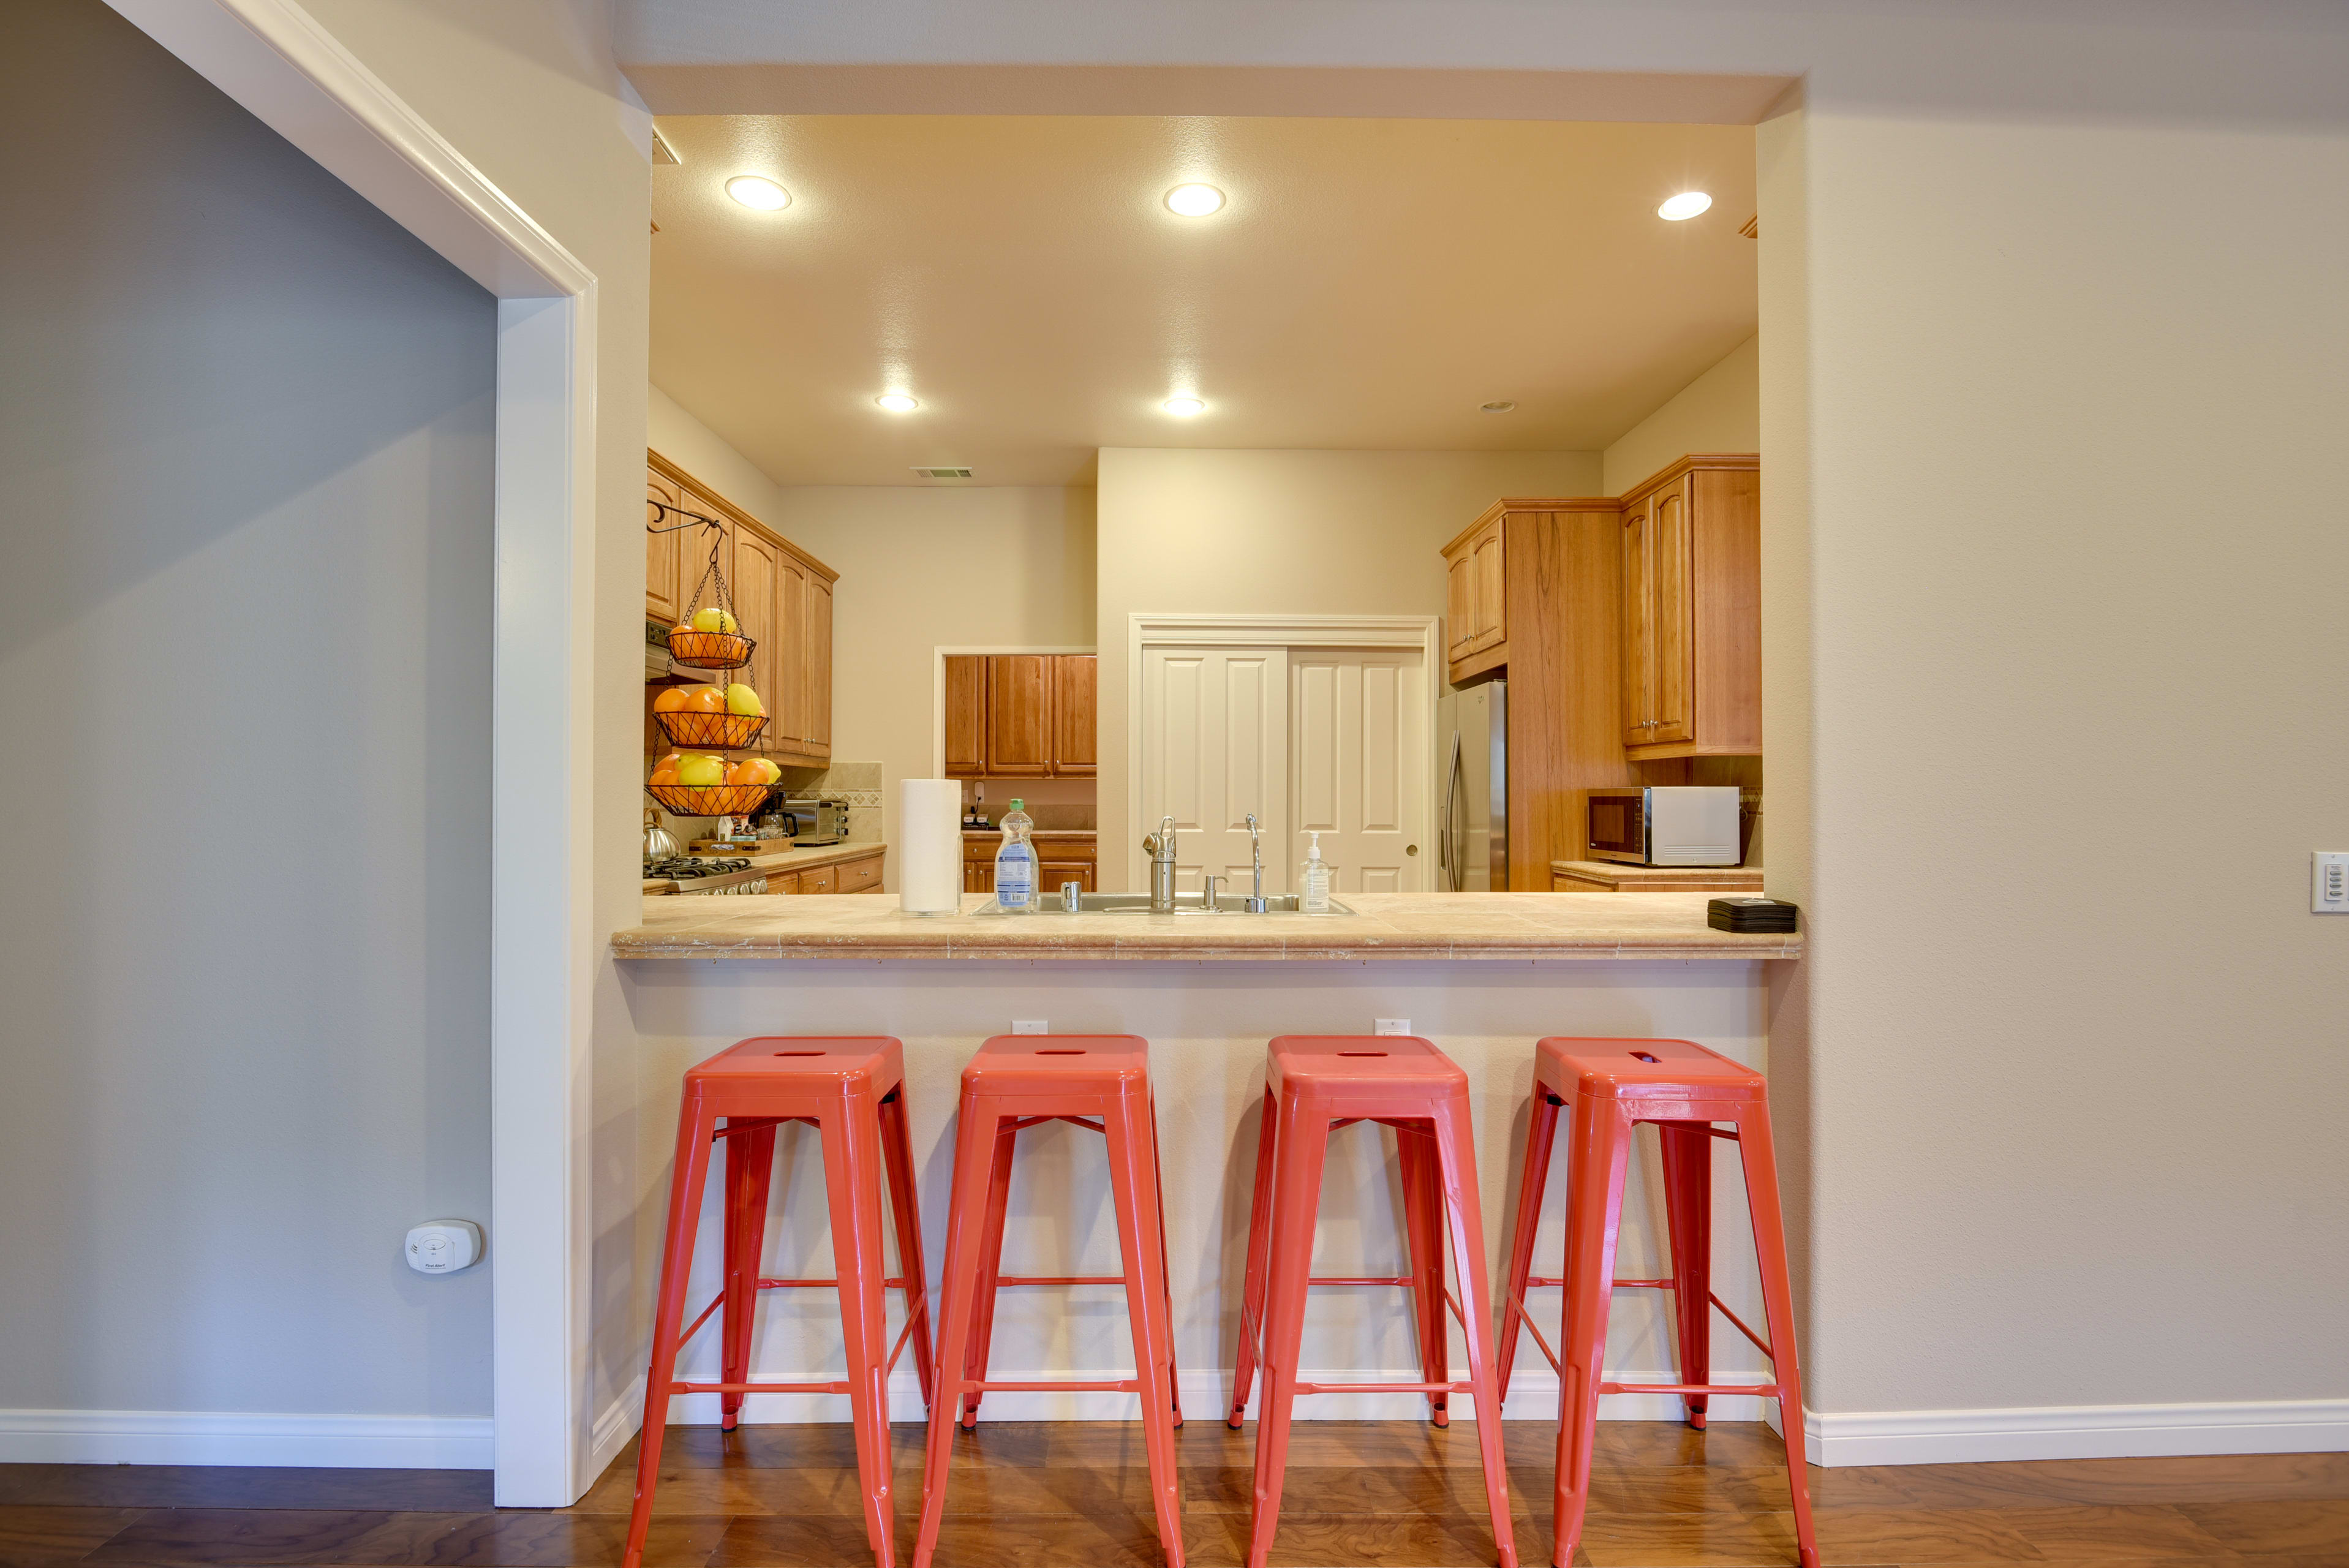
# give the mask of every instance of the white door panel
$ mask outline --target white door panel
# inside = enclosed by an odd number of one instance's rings
[[[1427,766],[1424,671],[1417,650],[1297,650],[1289,657],[1294,818],[1289,860],[1301,863],[1310,830],[1319,831],[1322,855],[1333,867],[1337,892],[1416,892],[1427,886],[1428,846],[1422,843]]]
[[[1287,651],[1279,648],[1189,649],[1154,647],[1144,650],[1143,677],[1141,821],[1131,850],[1133,888],[1148,886],[1147,859],[1139,847],[1140,835],[1155,830],[1163,815],[1176,818],[1179,888],[1196,892],[1206,872],[1229,876],[1226,892],[1246,892],[1251,858],[1245,817],[1253,811],[1263,824],[1267,892],[1287,890],[1283,868],[1288,739]]]

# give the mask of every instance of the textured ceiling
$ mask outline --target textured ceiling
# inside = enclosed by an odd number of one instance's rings
[[[1755,330],[1754,243],[1736,232],[1754,211],[1753,133],[1746,127],[1509,121],[974,116],[662,117],[658,127],[683,161],[655,170],[652,379],[781,483],[904,484],[913,465],[970,465],[983,484],[1085,481],[1099,446],[1584,449],[1604,446]],[[781,212],[754,212],[724,195],[725,180],[746,171],[778,180],[794,197]],[[1161,204],[1167,187],[1192,179],[1218,185],[1230,203],[1213,218],[1183,220]],[[1713,192],[1713,211],[1687,223],[1659,221],[1656,203],[1688,187]],[[1177,421],[1157,406],[1176,392],[1206,398],[1206,415]],[[912,415],[886,415],[872,398],[902,388],[923,402]],[[1478,411],[1495,398],[1517,404],[1507,415]]]

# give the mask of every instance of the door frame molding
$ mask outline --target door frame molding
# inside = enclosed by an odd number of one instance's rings
[[[1129,613],[1126,634],[1126,820],[1138,826],[1143,820],[1142,726],[1144,649],[1161,647],[1282,646],[1288,648],[1420,648],[1426,682],[1424,723],[1429,752],[1417,836],[1429,844],[1437,790],[1435,745],[1438,686],[1449,669],[1441,660],[1441,617],[1430,615],[1190,613]]]
[[[117,12],[497,298],[496,343],[490,991],[492,1462],[499,1506],[565,1507],[595,1480],[589,1358],[593,1262],[591,1023],[603,942],[593,915],[594,647],[596,276],[326,28],[292,0],[108,0]],[[574,787],[549,796],[543,782],[552,758]]]

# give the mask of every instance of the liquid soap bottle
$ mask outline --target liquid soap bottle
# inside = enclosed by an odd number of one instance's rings
[[[1309,852],[1300,869],[1299,909],[1304,913],[1327,913],[1330,912],[1331,867],[1321,858],[1318,831],[1309,831]]]
[[[1039,867],[1036,853],[1030,840],[1034,828],[1033,820],[1024,810],[1022,799],[1012,798],[1009,810],[999,820],[1003,841],[995,857],[994,880],[997,905],[1003,913],[1036,913],[1039,907]]]

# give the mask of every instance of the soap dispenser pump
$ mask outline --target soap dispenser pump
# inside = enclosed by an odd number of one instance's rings
[[[1331,868],[1321,857],[1318,830],[1309,831],[1309,853],[1301,868],[1299,882],[1299,911],[1306,913],[1329,913],[1330,909]]]

